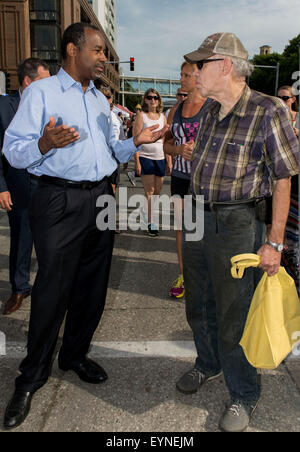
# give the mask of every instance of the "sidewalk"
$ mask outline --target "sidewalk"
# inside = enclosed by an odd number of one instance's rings
[[[116,237],[115,247],[106,306],[102,320],[94,337],[90,356],[104,366],[110,378],[104,385],[96,386],[84,383],[72,372],[65,373],[59,370],[55,360],[50,381],[34,395],[29,416],[16,432],[218,432],[218,422],[228,398],[228,393],[222,377],[207,384],[196,394],[188,396],[178,393],[175,388],[175,381],[194,364],[195,353],[192,336],[186,321],[184,302],[171,300],[166,292],[178,273],[174,231],[161,231],[158,238],[151,238],[141,231],[126,231]],[[270,371],[262,373],[262,397],[249,427],[248,432],[300,432],[300,350],[299,346],[299,356],[289,357],[276,371]],[[6,356],[0,356],[0,433],[5,407],[13,392],[15,375],[25,350],[30,304],[30,297],[24,303],[20,310],[8,317],[0,316],[0,331],[6,335]],[[0,213],[0,302],[4,302],[10,295],[8,279],[9,228],[6,213]],[[125,173],[121,174],[121,184],[128,187],[129,194],[143,193],[139,178],[136,187],[131,187]],[[32,258],[32,284],[37,270],[36,258]],[[171,178],[166,178],[163,192],[169,194]]]

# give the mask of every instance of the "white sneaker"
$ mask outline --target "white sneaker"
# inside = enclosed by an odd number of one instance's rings
[[[145,211],[144,208],[140,208],[140,214],[141,220],[145,223],[143,224],[148,225],[148,216]]]

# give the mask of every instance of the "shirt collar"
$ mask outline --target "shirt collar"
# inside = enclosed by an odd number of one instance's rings
[[[59,73],[58,71],[57,76],[60,81],[62,86],[65,91],[67,90],[75,84],[76,85],[81,85],[80,83],[75,80],[62,68],[60,68]],[[90,82],[89,86],[86,91],[86,92],[96,89],[94,84],[93,81],[90,80]]]
[[[249,101],[251,96],[251,90],[248,85],[246,85],[242,94],[242,95],[238,101],[234,106],[232,109],[226,116],[233,114],[242,118],[246,115],[247,107]],[[218,117],[220,109],[221,106],[219,102],[216,102],[213,106],[211,110],[212,115]]]
[[[244,117],[246,114],[248,103],[250,99],[251,95],[251,91],[248,85],[246,85],[242,95],[238,102],[235,105],[232,110],[233,111],[231,112],[240,117]]]

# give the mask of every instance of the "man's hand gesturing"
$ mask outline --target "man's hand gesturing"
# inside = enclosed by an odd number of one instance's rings
[[[143,144],[148,144],[153,143],[164,137],[165,133],[170,129],[169,125],[165,125],[161,130],[157,131],[155,130],[160,126],[157,124],[155,125],[142,130],[137,136],[135,136],[133,140],[136,147],[137,147]]]
[[[45,154],[54,148],[61,148],[65,147],[74,142],[80,139],[78,132],[72,126],[71,128],[66,125],[62,125],[55,128],[55,117],[50,117],[49,123],[45,126],[43,134],[39,141],[39,148],[41,153]]]

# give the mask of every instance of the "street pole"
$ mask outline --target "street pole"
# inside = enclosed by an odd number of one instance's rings
[[[0,71],[0,95],[6,94],[6,80],[5,73],[2,71]]]
[[[124,108],[125,104],[125,96],[124,91],[125,91],[124,87],[125,89],[124,76],[122,79],[122,92],[123,90],[122,97],[122,105]]]
[[[279,84],[279,69],[280,63],[278,62],[276,66],[276,75],[275,90],[275,94],[273,95],[277,96]]]

